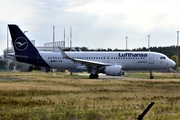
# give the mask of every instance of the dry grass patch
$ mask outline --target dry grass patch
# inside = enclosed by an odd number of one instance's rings
[[[45,90],[49,91],[47,90],[56,91],[54,90],[59,91],[80,91],[81,89],[77,87],[69,86],[62,85],[48,84],[40,84],[39,82],[39,84],[31,82],[25,82],[21,83],[0,83],[0,90],[5,91],[17,91],[22,90],[26,91],[31,90]]]
[[[120,119],[136,119],[138,115],[144,110],[148,103],[154,101],[155,103],[151,111],[151,114],[147,114],[146,119],[152,120],[161,118],[162,119],[170,119],[177,120],[180,115],[177,111],[180,111],[180,79],[169,79],[163,78],[164,74],[157,74],[164,79],[156,79],[152,80],[140,78],[133,79],[129,78],[119,79],[96,79],[98,80],[85,79],[77,75],[69,77],[69,74],[65,73],[50,73],[34,72],[30,73],[26,72],[9,73],[3,72],[5,73],[0,73],[0,103],[1,107],[0,112],[0,119],[68,119],[83,119],[81,120],[100,119],[106,120],[113,119],[113,120]],[[165,75],[172,77],[171,73],[170,75]],[[173,114],[166,114],[167,112]]]

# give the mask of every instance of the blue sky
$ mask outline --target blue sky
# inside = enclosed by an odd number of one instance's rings
[[[43,0],[15,0],[5,0],[0,2],[0,54],[2,54],[7,45],[7,24],[17,24],[24,31],[29,31],[25,34],[32,40],[35,40],[37,46],[43,46],[44,44],[53,40],[53,26],[55,26],[55,37],[56,41],[60,41],[64,39],[64,27],[66,31],[66,46],[68,46],[68,40],[70,32],[70,27],[72,27],[72,38],[74,47],[81,47],[85,46],[89,48],[111,48],[126,49],[126,36],[128,36],[128,48],[130,49],[148,46],[148,35],[150,35],[150,45],[159,47],[160,46],[169,46],[177,44],[177,35],[176,31],[180,31],[180,6],[179,8],[180,2],[179,0],[110,0]]]

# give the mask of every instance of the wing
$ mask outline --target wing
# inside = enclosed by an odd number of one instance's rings
[[[112,65],[112,64],[100,62],[93,61],[81,59],[77,59],[69,57],[60,47],[58,47],[61,53],[64,58],[72,60],[74,62],[78,62],[82,64],[82,65],[86,65],[87,67],[90,66],[108,66]]]

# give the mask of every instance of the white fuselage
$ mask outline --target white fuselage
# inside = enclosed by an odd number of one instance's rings
[[[113,65],[117,65],[122,66],[122,69],[125,70],[153,70],[170,68],[174,66],[175,65],[173,61],[163,54],[154,52],[66,52],[66,53],[69,57],[77,59],[81,59],[89,61],[93,61],[110,64]],[[58,69],[68,69],[66,70],[75,69],[85,70],[84,65],[87,65],[80,62],[74,62],[71,60],[67,59],[62,56],[61,52],[45,52],[41,51],[39,52],[41,56],[51,68]],[[37,60],[40,62],[41,62],[41,60]]]

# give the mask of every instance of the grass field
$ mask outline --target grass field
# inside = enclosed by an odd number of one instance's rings
[[[145,78],[149,78],[149,74],[145,73],[127,74],[129,77],[121,79],[87,79],[87,76],[71,75],[68,73],[63,73],[25,72],[0,72],[0,119],[23,119],[40,120],[38,119],[47,120],[51,119],[60,120],[80,120],[78,119],[87,120],[136,120],[139,114],[141,114],[150,102],[155,102],[154,106],[150,110],[144,117],[145,120],[180,120],[180,75],[173,73],[154,73],[155,79],[151,80]],[[136,79],[132,79],[132,77],[136,77]]]

